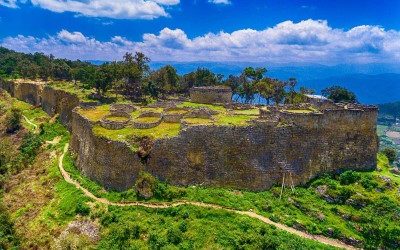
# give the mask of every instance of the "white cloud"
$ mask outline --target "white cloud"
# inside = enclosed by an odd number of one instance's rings
[[[209,33],[190,39],[183,30],[165,28],[157,34],[144,34],[142,41],[133,41],[121,36],[114,36],[108,41],[99,41],[94,38],[90,38],[79,32],[72,32],[65,30],[60,31],[57,35],[43,38],[36,38],[28,36],[7,37],[0,42],[2,46],[20,51],[29,52],[38,51],[72,59],[87,59],[110,60],[121,59],[125,52],[142,51],[155,61],[161,60],[178,61],[232,61],[284,63],[322,63],[327,64],[346,63],[363,63],[380,62],[395,63],[400,60],[400,32],[395,30],[386,30],[381,27],[364,25],[347,30],[331,28],[326,21],[316,20],[305,20],[297,23],[286,21],[269,28],[262,30],[245,29],[227,33],[222,31],[218,33]]]
[[[87,39],[81,32],[70,32],[66,30],[62,30],[57,34],[57,38],[58,38],[63,41],[67,42],[76,43],[84,43],[88,40]]]
[[[11,8],[16,8],[18,7],[17,2],[17,0],[0,0],[0,5]]]
[[[210,0],[207,2],[215,4],[222,4],[227,5],[231,4],[231,1],[229,0]]]
[[[152,19],[160,17],[166,17],[170,15],[166,11],[164,6],[178,5],[180,0],[29,0],[33,5],[45,9],[58,13],[71,12],[90,17],[105,17],[117,19]],[[0,0],[0,4],[9,7],[16,8],[18,3],[24,3],[28,0]]]

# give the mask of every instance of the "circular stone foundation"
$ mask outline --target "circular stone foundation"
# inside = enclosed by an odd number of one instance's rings
[[[100,125],[105,128],[108,129],[113,130],[117,130],[122,129],[128,126],[128,125],[131,121],[131,115],[128,114],[123,112],[119,112],[119,113],[110,114],[103,117],[100,121]]]
[[[131,104],[113,104],[111,105],[110,106],[110,111],[112,114],[122,112],[129,114],[138,109],[138,108]]]

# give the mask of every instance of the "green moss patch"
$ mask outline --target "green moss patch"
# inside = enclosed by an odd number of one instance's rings
[[[136,118],[135,121],[142,123],[153,123],[158,121],[161,119],[158,117],[138,117],[140,118]]]
[[[120,122],[125,122],[129,120],[129,118],[120,116],[110,116],[106,118],[108,119],[107,120],[111,121]]]
[[[97,122],[101,120],[105,115],[109,114],[110,106],[111,105],[103,105],[101,106],[96,107],[93,109],[79,109],[79,111],[78,112],[93,122]]]
[[[158,138],[173,137],[178,135],[180,130],[180,124],[174,123],[167,123],[163,122],[156,127],[147,129],[138,129],[130,127],[125,128],[120,130],[109,130],[104,128],[100,126],[94,126],[93,131],[95,135],[102,136],[112,140],[118,140],[127,141],[128,138],[132,136],[138,136],[140,137],[145,136],[149,136],[156,139]]]

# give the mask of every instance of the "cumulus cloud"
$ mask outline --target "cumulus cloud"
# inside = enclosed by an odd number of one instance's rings
[[[152,19],[160,17],[166,17],[170,15],[166,11],[165,6],[170,6],[179,4],[180,0],[66,0],[29,0],[32,5],[48,10],[59,13],[66,12],[71,12],[90,17],[105,17],[117,19]],[[28,0],[0,0],[0,4],[9,7],[16,8],[18,3],[24,3]]]
[[[222,4],[227,5],[231,4],[231,1],[229,0],[210,0],[207,2],[215,4]]]
[[[17,0],[0,0],[0,5],[11,8],[16,8],[18,7],[17,2]]]
[[[101,41],[86,36],[80,32],[63,30],[56,35],[43,38],[38,38],[27,36],[6,37],[0,44],[5,47],[26,52],[40,51],[46,53],[51,53],[57,56],[73,59],[87,59],[110,60],[121,59],[123,54],[128,51],[142,51],[155,61],[161,60],[178,61],[234,61],[284,63],[323,63],[327,64],[344,63],[364,63],[379,62],[394,63],[400,61],[400,32],[395,30],[386,30],[382,27],[365,25],[355,27],[348,30],[338,29],[330,27],[327,21],[319,20],[305,20],[297,23],[286,21],[264,30],[244,29],[231,32],[208,33],[194,38],[189,38],[183,30],[164,28],[157,34],[144,34],[140,41],[133,41],[121,36],[114,36],[108,41]]]

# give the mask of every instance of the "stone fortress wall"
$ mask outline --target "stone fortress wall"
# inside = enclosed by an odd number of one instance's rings
[[[376,167],[376,156],[378,149],[378,141],[376,130],[377,108],[358,105],[340,106],[336,105],[318,112],[302,113],[293,113],[272,108],[260,111],[260,118],[249,126],[227,126],[205,125],[185,127],[176,137],[155,140],[145,162],[124,142],[114,141],[94,135],[92,128],[93,124],[79,113],[79,101],[64,91],[45,86],[42,91],[42,106],[47,113],[62,112],[66,114],[63,121],[72,130],[71,150],[77,157],[76,164],[83,174],[98,182],[108,189],[125,190],[132,187],[139,172],[143,170],[149,172],[161,180],[176,185],[202,185],[254,190],[262,190],[281,183],[283,175],[292,175],[294,185],[302,184],[323,173],[347,170],[368,170]],[[17,85],[1,82],[0,87],[14,95]],[[64,109],[65,102],[70,102]]]
[[[210,104],[217,103],[230,103],[232,100],[232,91],[229,87],[223,86],[215,86],[213,87],[194,87],[190,89],[190,97],[191,101],[198,103]]]

